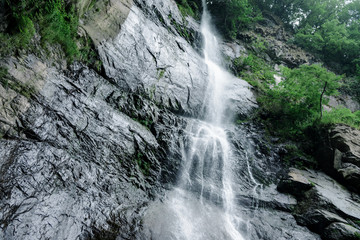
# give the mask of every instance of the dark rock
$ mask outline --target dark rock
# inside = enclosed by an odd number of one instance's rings
[[[280,63],[284,63],[288,66],[292,68],[304,64],[308,64],[316,62],[316,58],[302,49],[293,44],[288,43],[292,36],[292,34],[286,30],[281,21],[274,16],[267,14],[264,20],[256,24],[253,30],[246,31],[242,31],[239,35],[240,39],[242,39],[247,47],[248,48],[263,55],[263,58],[270,62]],[[266,42],[266,46],[265,55],[263,49],[258,49],[254,46],[253,41],[259,40],[259,36],[261,37],[260,41]]]
[[[325,210],[312,209],[308,211],[307,211],[302,214],[297,216],[297,222],[302,225],[306,226],[313,231],[319,233],[323,232],[326,227],[332,223],[337,222],[347,223],[348,222],[336,214],[329,212]]]
[[[336,222],[337,223],[333,223],[327,227],[322,235],[322,239],[327,240],[358,240],[360,236],[360,230],[355,228],[350,225]]]

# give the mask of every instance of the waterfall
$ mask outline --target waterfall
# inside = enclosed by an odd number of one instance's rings
[[[239,227],[242,219],[235,215],[232,168],[235,164],[232,154],[231,146],[228,140],[224,125],[227,117],[225,113],[226,99],[225,93],[229,81],[235,78],[221,67],[222,59],[219,48],[219,43],[211,27],[211,18],[204,0],[203,1],[203,13],[201,23],[201,29],[204,39],[204,60],[208,69],[208,84],[203,106],[203,120],[192,120],[185,131],[188,139],[182,144],[182,156],[183,168],[179,176],[178,184],[167,196],[166,201],[153,208],[148,214],[151,224],[151,239],[186,239],[190,240],[197,239],[219,239],[240,240],[244,239],[239,232]]]

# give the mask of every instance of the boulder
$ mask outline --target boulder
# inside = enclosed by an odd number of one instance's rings
[[[77,6],[81,15],[81,27],[84,28],[97,47],[103,40],[108,40],[114,38],[120,31],[122,23],[123,24],[127,17],[133,4],[132,0],[122,0],[118,1],[114,0],[107,1],[103,0],[97,1],[93,4],[91,0],[82,0],[77,2]]]

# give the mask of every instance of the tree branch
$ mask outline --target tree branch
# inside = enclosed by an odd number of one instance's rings
[[[325,93],[328,82],[326,81],[322,92],[320,98],[320,120],[322,119],[323,113],[322,102],[324,93]]]

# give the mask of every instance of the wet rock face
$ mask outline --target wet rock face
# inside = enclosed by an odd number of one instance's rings
[[[335,177],[345,184],[349,189],[358,193],[359,193],[360,189],[360,131],[354,129],[350,127],[343,125],[336,125],[328,134],[328,143],[319,149],[319,157],[320,163],[322,167],[326,172]]]
[[[203,87],[207,85],[206,74],[206,66],[201,57],[192,47],[178,32],[180,27],[183,31],[187,31],[181,24],[183,20],[179,13],[175,2],[171,1],[139,1],[132,8],[125,22],[119,35],[111,41],[108,41],[99,46],[99,52],[106,72],[106,76],[114,80],[119,87],[133,91],[140,89],[144,91],[154,102],[171,109],[188,115],[197,116],[200,112],[205,91]]]
[[[0,130],[3,136],[0,136],[0,239],[18,240],[47,239],[147,239],[143,234],[143,217],[149,203],[156,199],[161,203],[165,191],[172,188],[182,167],[182,149],[188,140],[184,130],[195,118],[200,116],[207,82],[207,70],[201,55],[202,38],[199,34],[199,24],[189,18],[185,24],[174,2],[168,0],[98,1],[96,6],[105,6],[107,11],[100,11],[98,16],[91,16],[85,20],[83,27],[96,43],[105,69],[101,75],[80,63],[75,63],[67,70],[32,56],[13,58],[5,63],[9,68],[9,73],[15,82],[32,85],[34,91],[27,97],[22,93],[0,87]],[[236,158],[236,198],[239,215],[248,221],[241,224],[248,239],[321,239],[318,235],[297,224],[291,212],[298,202],[294,197],[280,193],[275,189],[281,165],[275,149],[271,148],[263,139],[261,130],[250,124],[238,126],[229,125],[226,130]],[[246,116],[256,105],[246,83],[235,80],[228,93],[230,103],[226,110],[240,117]],[[321,209],[308,217],[312,222],[303,221],[303,225],[320,225],[322,230],[327,227],[332,233],[331,223],[349,223],[359,216],[347,212],[339,205],[332,203],[337,208]],[[225,53],[230,59],[240,56],[245,50],[238,45],[224,44]],[[329,203],[329,188],[322,191],[318,190],[317,199],[323,199],[320,203]],[[305,181],[303,191],[312,196],[312,185]],[[111,27],[99,32],[107,23],[112,23]],[[80,1],[85,9],[90,0]],[[336,211],[343,211],[347,214],[335,215]],[[111,20],[118,14],[122,15],[115,21]]]
[[[304,194],[304,192],[308,191],[309,190],[313,187],[309,180],[300,174],[295,171],[295,168],[288,173],[288,177],[286,179],[282,179],[279,183],[277,187],[278,191],[286,193],[289,193],[295,196],[300,196]]]
[[[47,81],[43,88],[32,100],[32,104],[19,119],[21,123],[18,135],[10,136],[0,141],[0,181],[1,185],[0,208],[1,239],[44,239],[48,238],[65,239],[84,239],[101,233],[110,235],[121,230],[129,237],[133,235],[138,225],[136,218],[138,214],[136,210],[146,203],[151,195],[150,189],[155,189],[159,175],[159,161],[162,155],[156,139],[148,129],[120,111],[111,102],[123,103],[115,99],[123,93],[94,72],[80,65],[76,65],[70,74],[63,74],[55,69],[48,71]],[[113,222],[110,226],[107,222]],[[137,112],[136,108],[132,111]]]

